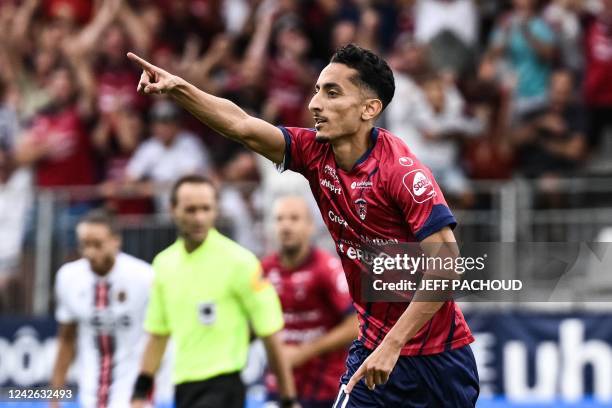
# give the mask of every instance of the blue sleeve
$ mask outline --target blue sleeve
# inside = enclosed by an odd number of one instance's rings
[[[456,228],[457,223],[455,218],[448,207],[443,204],[435,204],[432,208],[429,216],[425,222],[415,234],[416,238],[420,241],[448,226],[452,229]]]
[[[285,141],[285,151],[282,163],[276,165],[278,171],[282,173],[286,170],[291,169],[291,159],[292,139],[291,135],[287,129],[281,125],[277,127],[282,131]]]

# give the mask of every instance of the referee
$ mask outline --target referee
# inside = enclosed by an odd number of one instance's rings
[[[295,389],[290,368],[282,357],[280,331],[283,326],[283,319],[279,300],[272,286],[262,278],[261,266],[255,255],[219,233],[213,226],[217,215],[218,202],[217,191],[209,179],[195,174],[178,179],[171,191],[171,212],[179,233],[179,239],[155,257],[153,264],[155,276],[144,326],[149,335],[141,366],[141,370],[134,387],[132,407],[144,407],[153,387],[153,379],[164,353],[168,339],[172,336],[175,347],[173,379],[175,383],[175,408],[243,408],[245,403],[245,388],[240,379],[240,372],[246,363],[249,340],[249,326],[263,340],[270,367],[276,376],[280,387],[281,407],[297,408]]]

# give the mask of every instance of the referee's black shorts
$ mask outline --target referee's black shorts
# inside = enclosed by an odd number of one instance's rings
[[[239,373],[231,373],[222,375],[202,381],[187,382],[176,385],[175,390],[175,408],[243,408],[245,404],[245,387],[242,382]]]

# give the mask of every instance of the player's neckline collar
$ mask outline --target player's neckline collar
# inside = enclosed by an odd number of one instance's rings
[[[375,147],[378,139],[379,133],[379,128],[377,127],[373,127],[370,134],[370,139],[372,143],[372,144],[354,164],[350,170],[347,172],[349,173],[353,171],[360,165],[366,161]]]

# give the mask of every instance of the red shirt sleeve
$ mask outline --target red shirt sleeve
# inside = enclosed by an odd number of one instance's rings
[[[319,272],[319,278],[325,297],[329,302],[335,312],[339,315],[345,315],[354,311],[348,285],[346,279],[340,260],[332,256],[325,254],[320,261],[320,268],[317,268]]]
[[[281,172],[287,170],[291,170],[303,174],[307,171],[307,163],[311,163],[321,150],[322,145],[315,141],[315,132],[311,129],[291,127],[286,127],[278,126],[285,138],[285,153],[283,162],[276,167]]]
[[[405,221],[419,242],[446,226],[454,228],[457,223],[446,202],[443,195],[430,170],[414,159],[414,167],[395,166],[391,171],[389,190],[392,196],[392,200],[396,202],[403,214]]]

